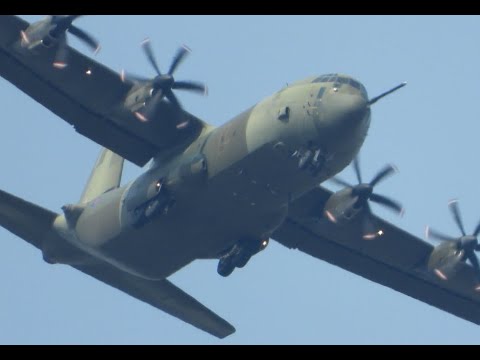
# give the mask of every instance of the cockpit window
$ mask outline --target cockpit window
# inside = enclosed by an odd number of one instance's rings
[[[327,82],[331,82],[333,77],[335,77],[335,74],[326,74],[319,77],[314,80],[313,79],[313,83]]]
[[[363,93],[366,94],[366,90],[364,86],[359,82],[355,80],[348,77],[339,76],[336,74],[326,74],[319,77],[312,81],[314,83],[321,83],[332,82],[337,83],[333,86],[338,87],[342,84],[348,84],[355,88],[359,90]]]
[[[317,99],[320,99],[323,95],[325,91],[325,87],[321,87],[317,95]]]
[[[365,88],[362,84],[355,80],[351,79],[348,79],[351,81],[349,81],[352,86],[360,90],[364,93],[366,94],[367,93]]]
[[[359,83],[356,81],[352,79],[350,79],[350,84],[354,87],[360,90],[361,86],[360,88],[360,83]]]

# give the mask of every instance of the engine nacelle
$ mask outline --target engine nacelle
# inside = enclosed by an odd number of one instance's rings
[[[52,36],[51,32],[54,27],[51,22],[51,18],[47,17],[46,19],[36,22],[30,25],[26,30],[21,32],[21,43],[22,47],[32,50],[33,49],[40,45],[49,48],[53,46],[58,43],[58,39]]]
[[[188,197],[200,186],[206,183],[207,175],[207,170],[206,161],[202,155],[198,155],[172,169],[154,169],[146,173],[130,185],[125,194],[123,201],[123,205],[121,218],[123,227],[132,226],[137,228],[143,226],[160,214],[165,214],[179,201],[184,197]]]
[[[463,259],[465,254],[463,250],[459,250],[456,242],[443,242],[434,248],[429,258],[428,265],[428,269],[433,273],[439,278],[443,280],[447,280],[453,277],[458,269],[458,265]]]
[[[153,93],[153,89],[151,85],[147,86],[135,87],[129,92],[125,99],[124,104],[125,107],[134,113],[142,109],[145,105],[146,101],[152,97]],[[141,117],[140,120],[145,121]]]
[[[327,219],[333,223],[340,225],[345,224],[353,220],[363,209],[362,205],[358,205],[358,196],[353,196],[351,188],[345,188],[335,193],[330,197],[325,205],[324,210],[324,215]]]

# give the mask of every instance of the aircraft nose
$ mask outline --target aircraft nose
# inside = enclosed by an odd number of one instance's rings
[[[330,104],[329,115],[334,126],[343,126],[354,125],[364,119],[369,107],[367,99],[359,95],[341,94],[337,94],[337,96],[333,97]]]
[[[324,101],[320,109],[319,115],[315,120],[316,127],[319,140],[327,148],[334,152],[340,151],[345,152],[350,151],[346,148],[352,147],[355,150],[365,137],[369,126],[370,114],[370,108],[368,104],[368,100],[360,94],[354,94],[336,93]]]

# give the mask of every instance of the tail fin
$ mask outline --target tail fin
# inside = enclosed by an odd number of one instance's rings
[[[124,159],[110,150],[106,149],[102,149],[94,168],[86,185],[80,200],[80,203],[86,203],[92,200],[98,196],[111,189],[119,187],[122,175]]]

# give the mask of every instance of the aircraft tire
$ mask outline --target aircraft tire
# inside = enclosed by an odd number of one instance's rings
[[[244,253],[239,256],[237,261],[234,263],[236,263],[236,267],[241,268],[243,268],[248,263],[252,256],[253,255]]]
[[[220,259],[220,260],[217,267],[217,273],[223,277],[227,277],[228,276],[234,271],[235,267],[235,266],[232,261],[224,259]]]

